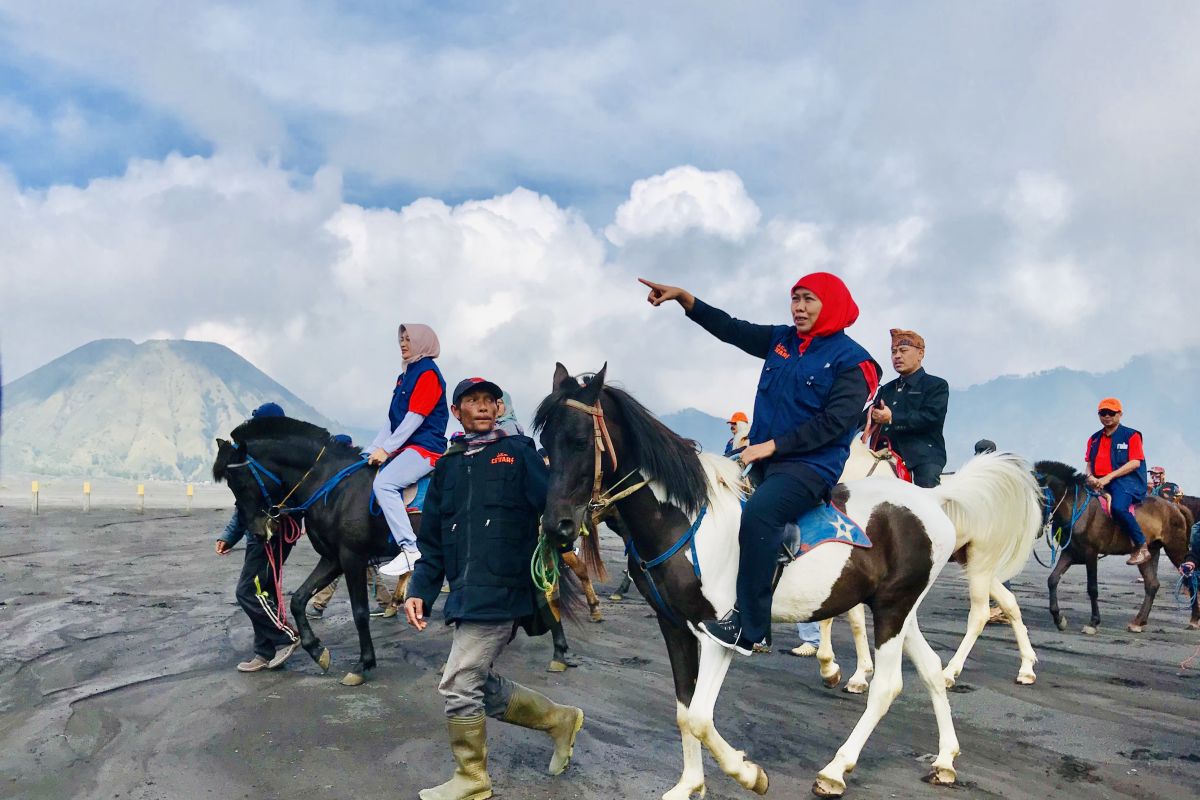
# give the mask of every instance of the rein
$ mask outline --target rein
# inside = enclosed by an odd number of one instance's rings
[[[631,471],[605,491],[601,488],[603,473],[603,453],[608,452],[614,472],[618,469],[616,452],[605,421],[603,410],[598,399],[595,405],[590,406],[569,398],[564,404],[592,416],[594,435],[594,476],[592,496],[588,504],[593,528],[598,530],[598,524],[611,510],[615,504],[649,485],[650,480],[643,479],[614,494],[618,486],[637,474],[637,470]],[[665,563],[686,546],[691,546],[693,573],[700,579],[701,573],[695,541],[695,536],[706,514],[707,506],[703,506],[693,523],[680,539],[662,554],[648,561],[639,556],[631,535],[626,541],[626,553],[646,578],[650,591],[650,603],[677,627],[685,627],[663,599],[651,570]],[[588,535],[587,524],[581,524],[581,535]],[[550,576],[541,576],[544,582]],[[538,557],[535,553],[535,566]]]
[[[605,516],[614,504],[630,496],[649,484],[650,480],[643,480],[613,494],[615,489],[635,474],[636,470],[627,474],[606,491],[602,491],[603,467],[603,453],[608,452],[614,472],[618,467],[616,453],[599,400],[595,405],[587,405],[569,398],[564,404],[590,415],[593,419],[594,441],[594,478],[591,498],[588,505],[594,529]],[[582,534],[587,536],[586,525],[581,525]]]
[[[1048,533],[1047,538],[1050,549],[1050,564],[1045,564],[1035,550],[1033,555],[1040,565],[1047,568],[1054,568],[1061,554],[1070,547],[1076,525],[1086,511],[1092,500],[1096,495],[1090,491],[1086,491],[1086,500],[1081,506],[1079,502],[1080,487],[1075,484],[1071,519],[1067,532],[1067,541],[1060,545],[1056,545],[1062,532],[1061,527]],[[1055,515],[1065,500],[1065,493],[1054,505],[1047,517],[1046,527],[1051,526]],[[1048,493],[1052,499],[1054,493],[1047,487],[1043,487],[1044,493]],[[1048,507],[1050,503],[1045,503],[1043,507]]]

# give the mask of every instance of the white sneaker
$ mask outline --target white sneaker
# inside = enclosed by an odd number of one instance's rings
[[[379,573],[391,577],[400,577],[412,572],[416,562],[422,557],[419,551],[415,549],[410,551],[406,550],[402,550],[398,556],[388,563],[379,568]]]

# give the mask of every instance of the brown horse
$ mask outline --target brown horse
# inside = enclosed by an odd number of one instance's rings
[[[1084,563],[1087,571],[1087,588],[1091,604],[1091,620],[1083,629],[1084,634],[1094,635],[1100,623],[1097,575],[1099,557],[1103,555],[1126,555],[1134,550],[1131,540],[1089,491],[1083,475],[1068,465],[1052,461],[1040,461],[1035,467],[1039,480],[1052,496],[1051,535],[1063,549],[1048,579],[1050,612],[1058,628],[1064,631],[1069,623],[1059,609],[1057,589],[1063,574],[1075,563]],[[1188,549],[1187,512],[1174,502],[1157,497],[1149,497],[1137,507],[1135,514],[1152,554],[1150,560],[1138,567],[1144,581],[1144,597],[1140,608],[1126,628],[1133,633],[1143,632],[1160,583],[1157,575],[1160,553],[1164,551],[1176,567],[1185,559]],[[1200,627],[1200,603],[1194,594],[1191,599],[1191,627]]]

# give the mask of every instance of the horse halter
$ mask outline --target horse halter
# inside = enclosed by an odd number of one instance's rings
[[[605,419],[602,407],[598,398],[595,405],[587,405],[574,399],[567,399],[564,404],[592,416],[594,436],[594,478],[591,498],[588,505],[591,514],[593,527],[597,524],[613,504],[629,496],[649,484],[650,480],[643,480],[613,495],[601,490],[603,471],[603,453],[608,452],[614,472],[617,468],[617,455]],[[635,473],[631,472],[612,486],[616,488]]]

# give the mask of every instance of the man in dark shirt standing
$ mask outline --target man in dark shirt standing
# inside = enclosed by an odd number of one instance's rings
[[[908,468],[916,485],[928,488],[937,486],[947,459],[943,430],[948,407],[949,387],[944,379],[927,374],[922,367],[925,350],[924,338],[912,331],[892,329],[891,363],[900,376],[881,387],[876,405],[870,412],[870,420],[879,427],[880,435],[888,440]]]
[[[579,708],[561,705],[495,672],[493,663],[514,636],[516,625],[537,613],[529,566],[537,542],[539,521],[547,496],[548,470],[531,439],[496,424],[503,391],[495,384],[477,377],[460,381],[453,394],[451,411],[462,424],[465,435],[455,439],[436,465],[425,502],[418,541],[422,557],[415,565],[404,608],[409,623],[420,632],[427,626],[425,616],[439,594],[444,578],[451,588],[444,609],[447,624],[455,625],[451,649],[439,686],[444,702],[456,771],[447,783],[419,792],[421,800],[468,800],[493,796],[487,766],[485,715],[549,734],[555,748],[548,771],[555,776],[567,768],[584,715]]]

